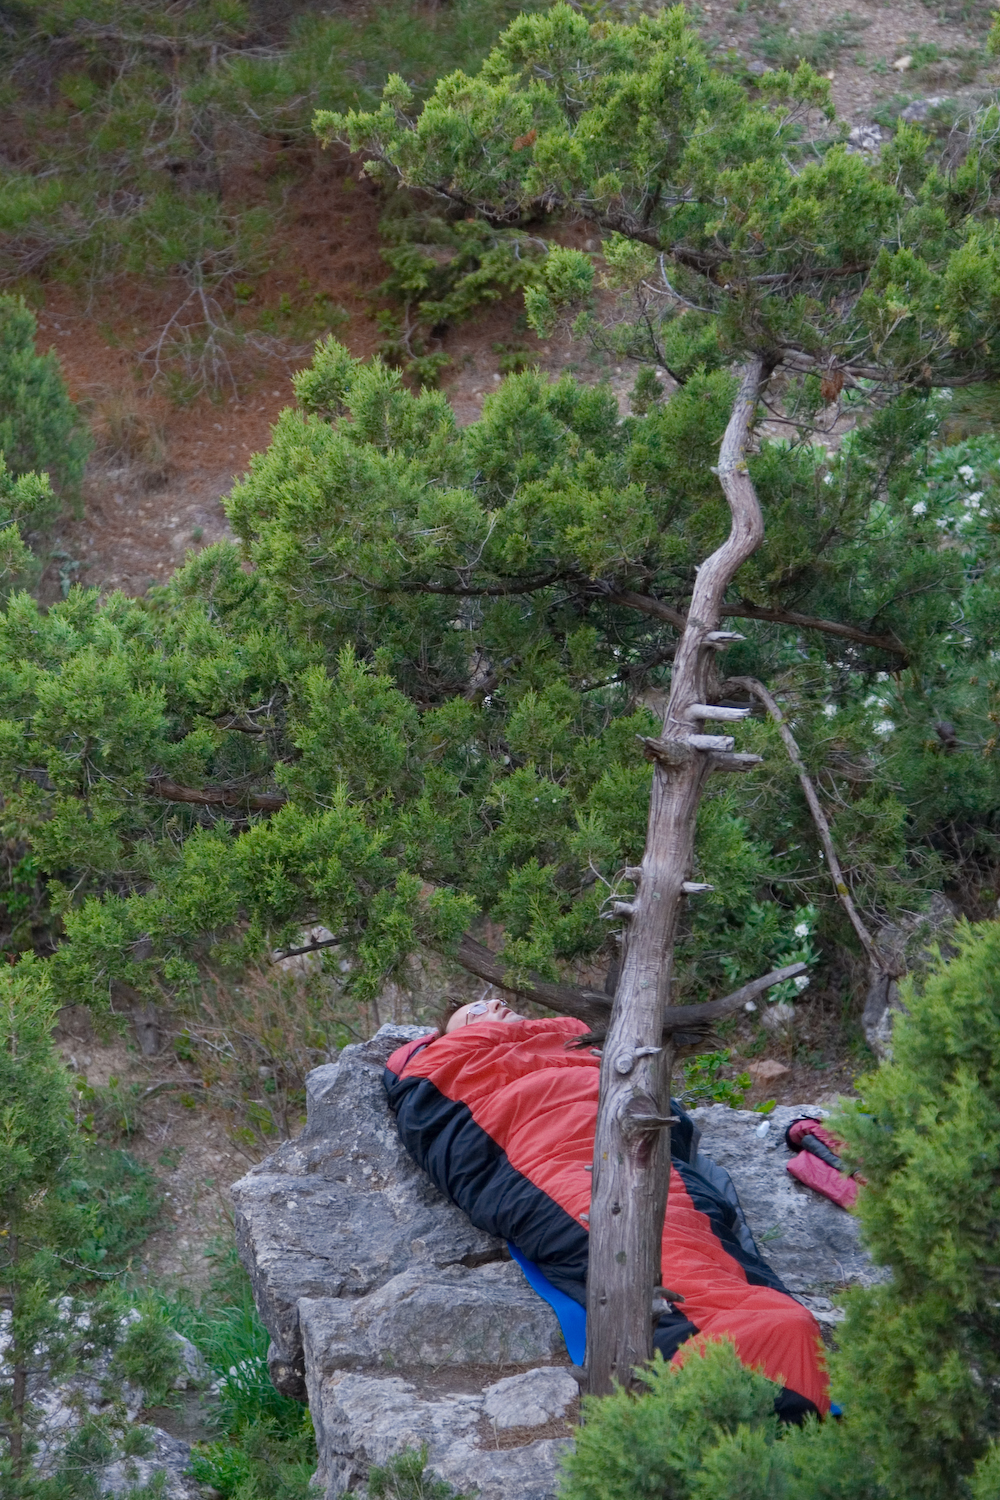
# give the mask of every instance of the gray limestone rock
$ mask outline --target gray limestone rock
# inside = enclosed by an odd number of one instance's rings
[[[386,1026],[368,1043],[345,1048],[337,1061],[314,1071],[307,1081],[307,1126],[299,1140],[288,1142],[233,1186],[237,1245],[252,1282],[256,1303],[275,1346],[268,1362],[275,1370],[288,1369],[291,1386],[301,1379],[301,1352],[297,1308],[299,1298],[363,1297],[418,1260],[430,1269],[456,1265],[474,1266],[502,1258],[502,1243],[476,1230],[465,1216],[437,1191],[400,1145],[380,1080],[389,1053],[427,1028]]]
[[[371,1465],[383,1465],[402,1450],[426,1447],[428,1468],[463,1491],[478,1492],[478,1500],[554,1500],[558,1462],[570,1439],[549,1438],[506,1449],[491,1445],[480,1429],[491,1426],[485,1412],[485,1395],[453,1392],[425,1400],[417,1385],[397,1377],[381,1378],[345,1373],[328,1376],[315,1385],[310,1379],[310,1405],[321,1459],[315,1482],[326,1500],[333,1500],[363,1482]]]
[[[908,123],[919,123],[925,121],[933,110],[952,102],[948,96],[933,96],[913,101],[900,112],[899,119]]]
[[[298,1311],[307,1367],[344,1370],[421,1366],[439,1368],[450,1365],[507,1366],[561,1357],[565,1349],[554,1312],[529,1288],[520,1269],[511,1261],[471,1270],[455,1267],[440,1270],[418,1263],[363,1298],[299,1299]]]
[[[520,1374],[506,1378],[487,1388],[484,1394],[484,1409],[487,1419],[499,1430],[542,1426],[564,1417],[577,1401],[579,1394],[577,1383],[565,1368],[536,1368]]]
[[[692,1115],[703,1133],[698,1148],[732,1175],[749,1227],[762,1253],[793,1293],[821,1297],[849,1284],[869,1284],[884,1279],[886,1274],[874,1266],[860,1242],[858,1222],[852,1215],[792,1178],[785,1169],[793,1154],[784,1144],[784,1134],[790,1122],[805,1115],[823,1117],[829,1112],[817,1106],[779,1106],[767,1117],[719,1104],[694,1110]]]
[[[561,1457],[572,1445],[572,1440],[567,1437],[560,1439],[542,1439],[523,1446],[496,1451],[481,1447],[476,1448],[461,1440],[454,1442],[431,1466],[435,1474],[463,1492],[476,1495],[478,1500],[555,1500],[559,1482],[558,1468]]]
[[[955,951],[951,941],[958,915],[956,908],[941,893],[933,893],[925,910],[883,927],[876,933],[875,942],[884,971],[872,977],[862,1018],[862,1026],[866,1039],[876,1056],[882,1059],[891,1059],[893,1026],[896,1016],[904,1009],[896,976],[909,974],[919,981],[937,960],[939,951],[947,957]],[[940,101],[928,100],[920,103],[932,104]]]
[[[198,1500],[205,1495],[205,1489],[185,1474],[190,1462],[191,1450],[188,1444],[161,1429],[147,1429],[151,1440],[151,1451],[144,1457],[120,1460],[102,1470],[97,1480],[99,1495],[111,1497],[127,1497],[157,1480],[162,1484],[162,1500]]]
[[[884,139],[881,128],[876,123],[865,123],[853,128],[849,133],[847,149],[850,154],[878,154]]]
[[[481,1500],[555,1500],[560,1456],[570,1442],[577,1394],[554,1315],[532,1292],[501,1244],[481,1234],[430,1183],[402,1149],[386,1101],[380,1075],[388,1053],[419,1030],[385,1026],[370,1043],[345,1049],[336,1063],[317,1069],[308,1079],[308,1125],[299,1141],[288,1143],[235,1186],[238,1243],[273,1341],[268,1363],[278,1388],[308,1399],[318,1444],[317,1500],[364,1490],[370,1469],[409,1448],[425,1447],[432,1473]],[[845,1284],[879,1279],[859,1243],[856,1223],[847,1213],[799,1185],[785,1171],[784,1127],[808,1109],[777,1108],[767,1123],[757,1114],[716,1106],[696,1111],[704,1151],[733,1174],[753,1235],[792,1290],[828,1325],[840,1316],[829,1295]]]
[[[175,1331],[171,1330],[171,1336],[176,1344],[182,1367],[173,1384],[174,1390],[185,1390],[208,1384],[210,1379],[210,1371],[201,1353],[191,1341]]]

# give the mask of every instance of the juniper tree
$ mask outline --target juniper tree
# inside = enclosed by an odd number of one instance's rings
[[[662,1022],[670,1007],[671,961],[683,887],[691,872],[696,812],[710,771],[745,769],[729,737],[704,733],[707,724],[742,718],[745,710],[725,704],[715,658],[731,638],[719,629],[732,584],[764,539],[764,519],[746,459],[758,410],[775,377],[817,380],[823,401],[869,385],[892,392],[963,384],[995,373],[997,362],[995,226],[988,210],[998,167],[996,108],[985,113],[960,164],[949,171],[931,160],[926,136],[905,125],[875,164],[810,126],[809,111],[831,115],[827,88],[807,66],[766,76],[750,89],[711,66],[682,6],[628,25],[590,22],[564,4],[512,23],[475,77],[455,73],[442,81],[417,115],[403,79],[389,79],[379,111],[317,116],[317,130],[367,154],[366,170],[379,179],[422,188],[507,225],[554,208],[590,220],[609,236],[603,248],[611,284],[626,294],[634,311],[613,330],[617,348],[662,364],[683,384],[696,360],[739,363],[741,375],[714,469],[732,517],[729,536],[700,560],[680,599],[641,574],[617,595],[630,607],[671,620],[680,632],[661,736],[646,740],[655,768],[644,857],[632,872],[636,894],[619,905],[628,933],[603,1060],[593,1182],[588,1310],[590,1390],[602,1392],[650,1355],[649,1291],[659,1279],[659,1239],[666,1194],[669,1078],[673,1053]],[[526,307],[537,330],[548,334],[561,314],[585,302],[594,280],[593,258],[567,250],[552,252],[542,288],[529,290]]]
[[[232,543],[205,550],[150,602],[78,592],[46,613],[21,595],[0,620],[4,715],[0,730],[3,827],[19,862],[7,896],[7,943],[57,947],[51,974],[62,995],[121,1010],[189,990],[203,961],[236,963],[290,943],[302,926],[322,921],[352,957],[351,991],[363,1000],[421,943],[454,954],[474,971],[606,1027],[608,996],[566,985],[567,962],[614,963],[607,913],[631,891],[642,850],[652,770],[641,742],[658,737],[649,704],[667,680],[679,632],[618,598],[640,570],[656,585],[692,574],[716,505],[710,461],[726,425],[733,380],[725,371],[694,377],[674,397],[622,422],[609,391],[525,374],[507,380],[474,425],[459,431],[443,395],[407,393],[397,374],[327,343],[298,383],[303,409],[288,409],[228,506],[253,572]],[[732,665],[793,697],[804,756],[837,795],[827,800],[846,875],[863,910],[887,915],[918,902],[947,866],[972,884],[989,879],[997,765],[988,744],[994,616],[981,594],[995,558],[993,455],[968,446],[925,460],[936,415],[917,401],[888,408],[832,459],[814,449],[764,446],[747,460],[771,520],[769,569],[800,557],[802,527],[832,532],[808,576],[816,598],[849,598],[863,623],[875,614],[912,663],[897,679],[875,680],[890,658],[879,633],[869,645],[789,626],[750,621],[748,641],[730,647]],[[842,938],[808,814],[766,721],[746,721],[744,749],[770,752],[761,771],[714,786],[699,808],[694,876],[713,887],[684,918],[673,999],[690,1034],[703,1006],[767,970],[835,951]],[[932,726],[947,704],[971,742],[945,751]],[[941,841],[961,817],[978,824],[978,845],[942,852]],[[479,915],[503,926],[503,952],[489,952],[472,935]],[[941,548],[937,523],[955,514],[955,545]],[[789,565],[785,596],[801,603],[801,572]],[[967,624],[950,646],[939,635],[961,612]],[[985,485],[976,509],[961,504],[970,483]]]

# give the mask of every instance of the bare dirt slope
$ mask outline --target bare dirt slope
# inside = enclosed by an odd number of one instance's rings
[[[89,468],[83,517],[61,525],[43,585],[43,598],[56,599],[72,581],[137,595],[167,577],[187,552],[228,534],[222,499],[253,453],[267,445],[271,425],[291,396],[290,375],[308,359],[311,344],[299,330],[251,344],[233,359],[238,388],[182,406],[170,404],[161,388],[150,387],[148,364],[141,359],[162,308],[153,297],[125,312],[114,306],[84,310],[64,291],[53,289],[39,320],[39,346],[57,350],[76,397],[84,402],[102,442]],[[979,97],[995,80],[983,54],[985,25],[948,21],[920,0],[901,0],[891,5],[862,0],[846,11],[834,0],[744,0],[707,4],[695,13],[710,45],[757,67],[793,63],[797,48],[830,74],[838,111],[851,125],[869,120],[879,111],[897,112],[911,97]],[[261,304],[301,299],[301,288],[348,316],[337,332],[360,357],[371,354],[378,343],[371,294],[386,273],[378,252],[378,199],[370,184],[357,178],[356,163],[329,155],[313,155],[304,180],[288,195],[286,253],[258,291]],[[631,373],[605,370],[581,347],[540,344],[516,328],[520,307],[511,301],[447,335],[444,348],[453,362],[443,381],[463,422],[476,419],[486,395],[498,384],[501,351],[512,342],[527,346],[546,372],[572,371],[591,378],[609,374],[624,394]],[[894,65],[909,57],[912,64],[901,72]]]

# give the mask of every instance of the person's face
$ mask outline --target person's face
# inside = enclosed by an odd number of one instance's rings
[[[526,1018],[514,1011],[499,998],[487,1001],[479,1001],[463,1006],[452,1015],[446,1027],[446,1034],[483,1021],[516,1022]]]

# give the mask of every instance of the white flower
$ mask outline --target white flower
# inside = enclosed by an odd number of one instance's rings
[[[827,485],[832,485],[834,482],[834,477],[831,473],[827,473],[824,477],[823,483]]]
[[[796,977],[794,982],[797,990],[801,992],[810,985],[810,980],[808,976],[800,975]]]
[[[825,704],[823,710],[825,717],[832,718],[838,711],[836,704]]]
[[[877,722],[873,725],[873,732],[881,737],[893,733],[896,725],[889,719],[884,719]]]
[[[963,502],[966,507],[978,510],[981,508],[981,502],[983,498],[983,492],[978,491],[965,498]]]
[[[810,927],[808,923],[804,921],[797,924],[794,929],[795,935],[802,938],[807,937],[810,933]]]
[[[911,512],[913,515],[920,516],[926,514],[927,508],[926,501],[920,500],[911,507]]]
[[[945,529],[951,524],[950,518],[946,517],[942,517],[937,519],[935,523],[938,528]]]
[[[974,481],[976,477],[975,472],[970,465],[962,465],[957,471],[958,475],[965,479],[968,483]]]

